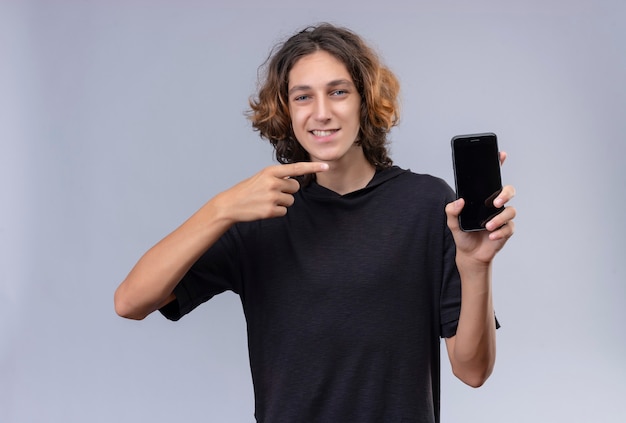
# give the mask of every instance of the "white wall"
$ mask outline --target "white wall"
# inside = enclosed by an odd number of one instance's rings
[[[494,284],[496,308],[503,327],[499,332],[499,355],[495,373],[484,387],[475,391],[454,380],[444,365],[442,416],[444,422],[620,422],[625,420],[626,372],[624,237],[624,135],[626,131],[626,6],[619,0],[529,1],[510,4],[493,0],[473,1],[318,1],[305,6],[289,0],[216,2],[212,1],[1,1],[0,5],[0,419],[3,423],[77,422],[252,422],[253,403],[242,310],[235,294],[223,294],[175,324],[156,314],[139,323],[118,318],[112,309],[112,293],[141,254],[213,195],[272,162],[272,150],[252,132],[243,114],[256,85],[256,72],[274,43],[309,23],[328,21],[350,27],[372,42],[404,85],[402,125],[393,132],[393,156],[399,165],[452,180],[449,140],[455,134],[494,130],[510,157],[503,170],[504,180],[517,186],[517,233],[497,259]]]

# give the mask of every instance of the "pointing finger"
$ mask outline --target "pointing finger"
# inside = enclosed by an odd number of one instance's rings
[[[272,168],[274,176],[281,178],[300,176],[325,171],[329,168],[328,164],[319,162],[299,162],[295,163],[281,165],[277,165]]]

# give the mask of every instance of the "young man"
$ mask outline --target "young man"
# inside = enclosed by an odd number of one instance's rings
[[[255,415],[258,422],[439,422],[439,338],[444,337],[454,373],[470,386],[479,386],[490,376],[495,360],[495,322],[491,291],[491,266],[493,258],[513,233],[515,209],[508,207],[488,223],[484,232],[464,233],[459,229],[458,216],[464,204],[442,180],[393,167],[386,149],[386,135],[397,122],[398,81],[363,41],[351,31],[325,24],[303,30],[284,42],[268,62],[266,79],[256,99],[252,100],[250,117],[255,129],[275,147],[278,165],[269,167],[211,199],[182,225],[147,252],[116,291],[114,304],[119,315],[140,320],[157,309],[174,321],[220,292],[231,290],[240,295],[246,319],[256,406]],[[509,202],[515,190],[507,185],[493,202],[499,207]]]

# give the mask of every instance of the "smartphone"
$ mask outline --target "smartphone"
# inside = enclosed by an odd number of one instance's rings
[[[498,196],[502,189],[499,152],[497,141],[497,136],[493,133],[480,133],[482,134],[459,135],[452,138],[452,154],[457,198],[465,199],[465,205],[459,217],[460,228],[464,231],[476,231],[485,230],[486,223],[499,213],[503,211],[504,207],[496,208],[493,204],[494,199]]]

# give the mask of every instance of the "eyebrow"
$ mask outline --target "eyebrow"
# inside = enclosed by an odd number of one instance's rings
[[[350,86],[354,86],[354,85],[350,80],[344,79],[337,79],[339,80],[334,80],[327,83],[325,87],[335,87],[344,85]],[[311,89],[312,87],[308,85],[297,85],[288,90],[288,95],[290,95],[294,92],[299,91],[305,91]]]

